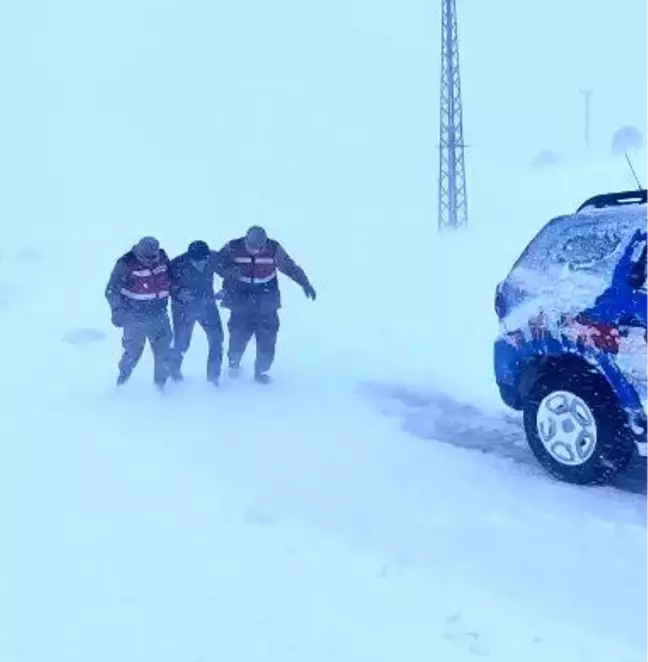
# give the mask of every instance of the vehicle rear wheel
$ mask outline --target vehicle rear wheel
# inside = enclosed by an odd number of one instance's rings
[[[604,378],[596,373],[555,369],[540,376],[532,388],[524,407],[524,422],[527,439],[532,451],[540,463],[553,475],[567,482],[578,484],[605,484],[626,467],[634,452],[633,435],[627,423],[627,417],[614,393]]]

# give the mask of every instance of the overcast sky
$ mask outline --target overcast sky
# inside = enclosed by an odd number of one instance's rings
[[[4,83],[1,133],[4,156],[0,169],[10,199],[25,210],[44,198],[32,189],[48,190],[53,206],[87,211],[88,207],[128,208],[147,214],[179,212],[185,206],[198,209],[219,197],[232,210],[253,193],[259,200],[289,197],[296,188],[335,196],[343,189],[360,194],[393,184],[406,197],[435,181],[437,169],[440,27],[440,2],[417,0],[240,0],[234,3],[209,0],[20,0],[0,7],[0,71]],[[458,0],[466,140],[477,155],[526,163],[544,146],[577,156],[583,147],[583,88],[592,88],[592,133],[597,153],[607,150],[613,130],[628,122],[646,129],[646,0],[594,3],[581,0]]]

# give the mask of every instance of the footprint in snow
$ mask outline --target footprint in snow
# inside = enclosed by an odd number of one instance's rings
[[[467,647],[471,655],[486,657],[489,656],[489,650],[480,634],[472,630],[468,630],[463,622],[462,614],[456,613],[446,618],[444,636],[446,640],[452,641],[463,647]]]

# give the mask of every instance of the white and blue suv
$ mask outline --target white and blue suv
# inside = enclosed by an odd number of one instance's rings
[[[503,400],[508,406],[523,412],[527,440],[538,461],[555,477],[577,484],[606,483],[625,468],[635,453],[646,456],[647,312],[646,278],[647,200],[645,189],[600,195],[585,201],[575,213],[552,219],[528,245],[504,281],[497,286],[495,308],[501,326],[494,348],[495,377]]]

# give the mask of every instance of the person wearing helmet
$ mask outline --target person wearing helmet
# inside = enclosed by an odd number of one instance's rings
[[[215,385],[219,384],[221,371],[223,347],[223,330],[219,312],[216,303],[213,282],[215,273],[221,274],[217,252],[211,250],[206,242],[198,240],[189,244],[188,250],[171,261],[171,305],[174,335],[170,375],[174,381],[181,381],[183,377],[181,369],[184,356],[190,345],[195,324],[199,324],[205,332],[209,346],[206,372],[208,381]]]
[[[148,338],[154,357],[154,383],[162,390],[167,382],[172,334],[168,312],[168,304],[170,289],[169,259],[156,238],[148,236],[141,239],[132,249],[117,260],[111,274],[104,293],[111,309],[111,320],[114,326],[122,329],[123,354],[119,363],[118,385],[123,385],[128,381],[143,353]]]
[[[285,274],[300,286],[308,298],[315,300],[316,293],[303,269],[296,264],[279,242],[268,237],[265,229],[259,226],[251,226],[244,236],[231,240],[219,252],[223,276],[222,306],[230,310],[230,317],[228,323],[229,336],[228,359],[230,375],[237,378],[240,368],[240,363],[250,340],[254,335],[256,341],[255,380],[261,383],[270,382],[268,373],[274,361],[276,344],[280,324],[278,312],[281,307],[281,299],[277,272]]]

